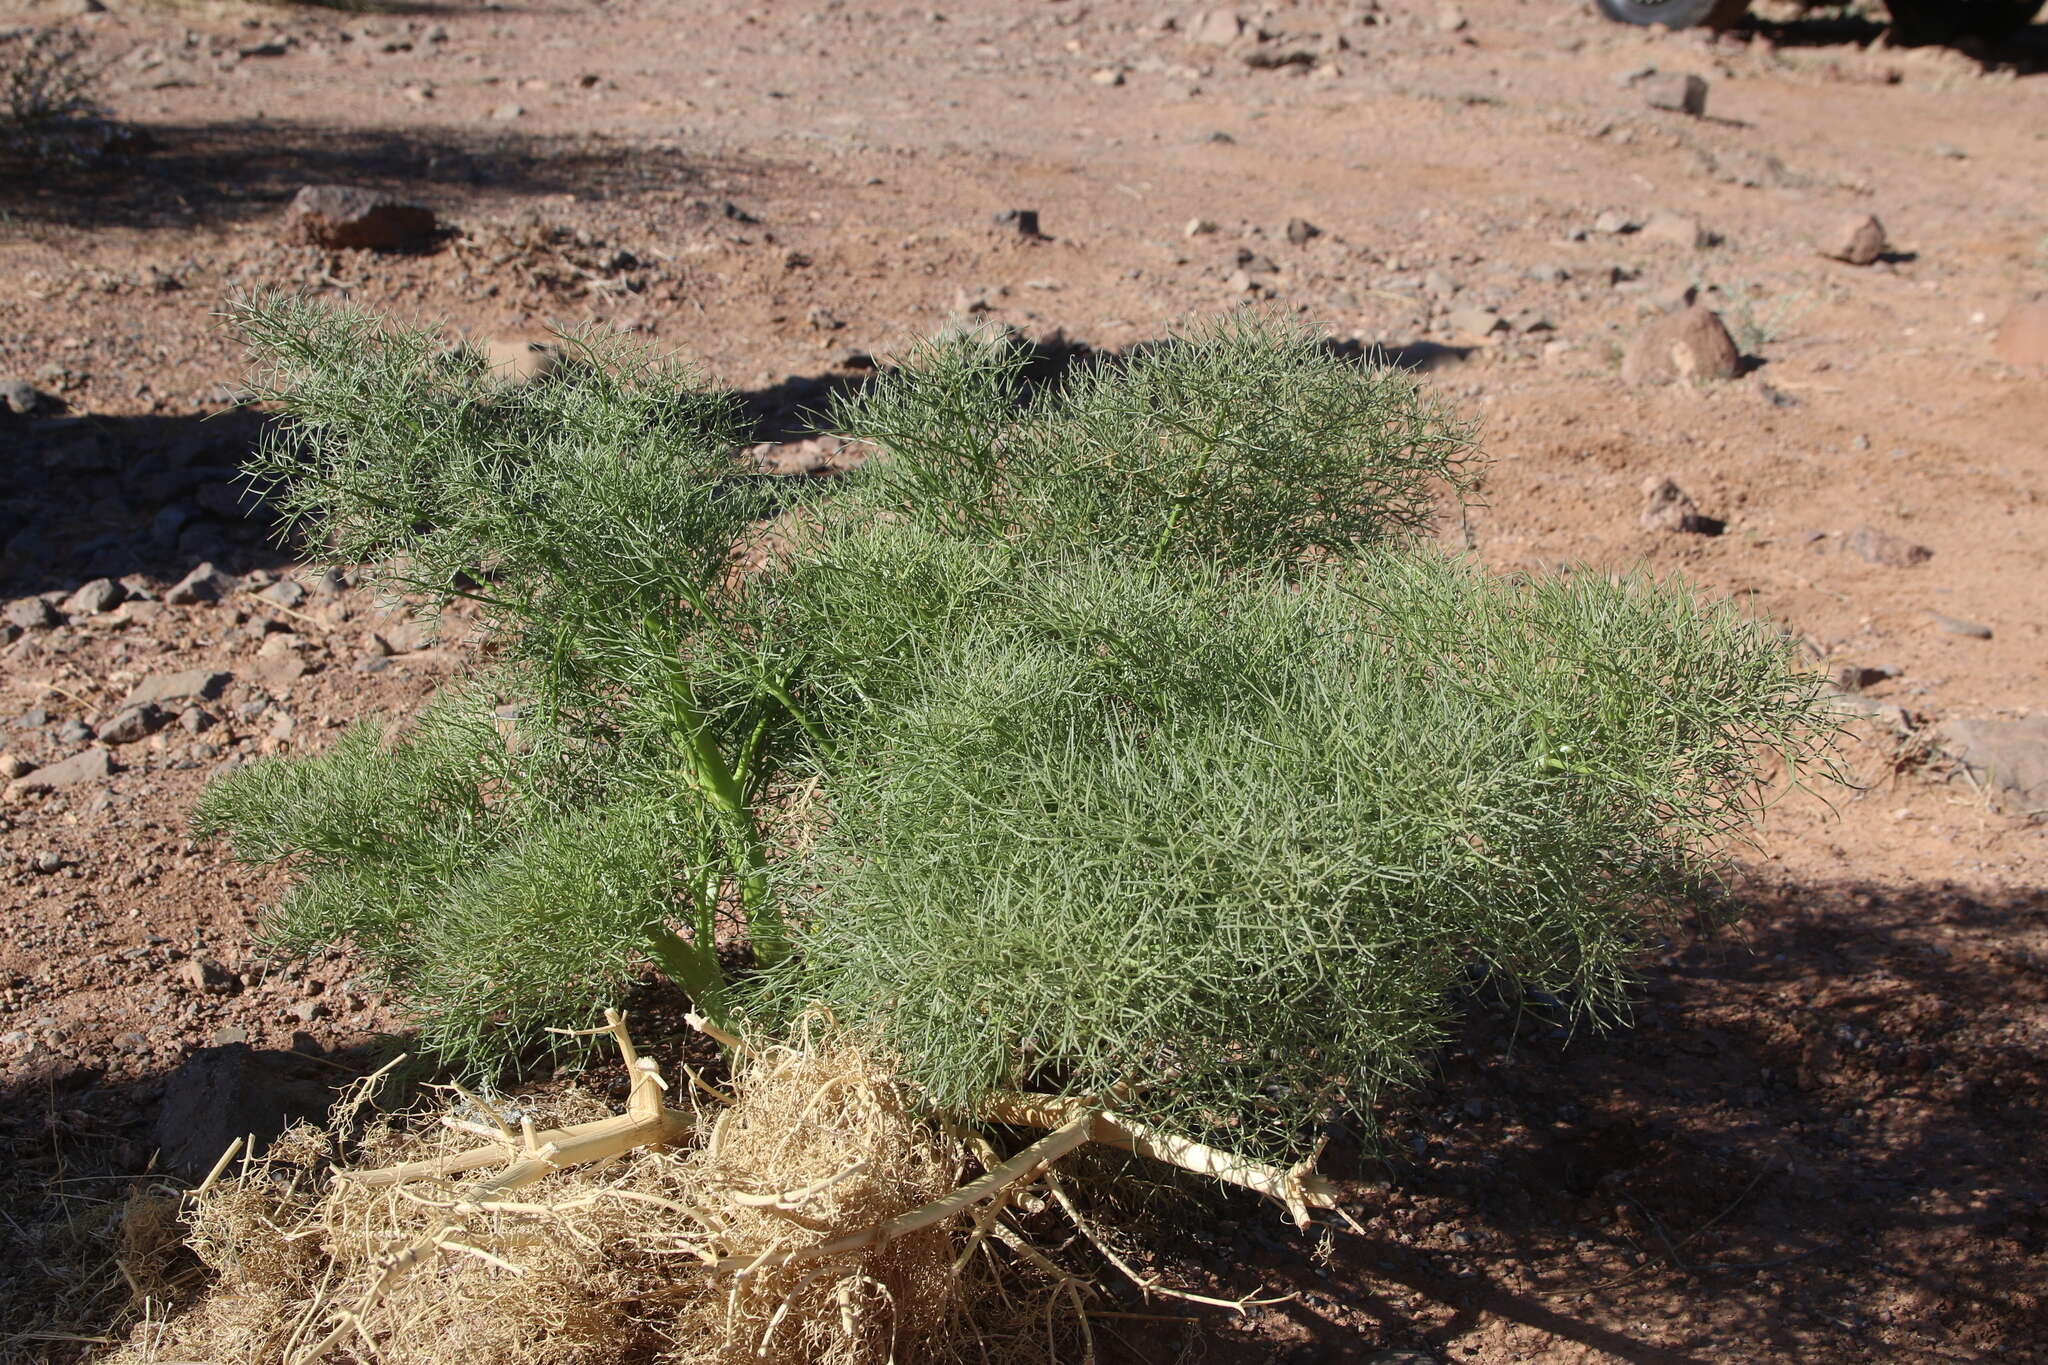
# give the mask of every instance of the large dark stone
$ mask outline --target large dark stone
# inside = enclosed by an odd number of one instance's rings
[[[440,230],[434,211],[378,192],[350,186],[323,185],[302,187],[287,210],[285,234],[289,241],[336,249],[399,250],[424,244]]]
[[[253,1136],[259,1147],[300,1119],[321,1120],[333,1103],[332,1070],[296,1053],[254,1050],[240,1042],[198,1051],[168,1077],[154,1134],[162,1166],[185,1175],[204,1175],[236,1138]]]

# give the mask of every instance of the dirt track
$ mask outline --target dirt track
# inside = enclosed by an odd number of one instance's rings
[[[1804,636],[1825,667],[1862,673],[1873,718],[1846,753],[1863,790],[1781,807],[1748,862],[1746,938],[1675,946],[1652,966],[1637,1033],[1566,1041],[1481,1014],[1432,1089],[1391,1113],[1390,1163],[1352,1163],[1366,1236],[1339,1231],[1324,1263],[1257,1208],[1161,1242],[1162,1265],[1193,1287],[1248,1289],[1254,1271],[1303,1297],[1251,1317],[1129,1333],[1132,1358],[1343,1360],[1389,1344],[1461,1361],[2037,1359],[2048,1241],[2039,1143],[2048,1070],[2048,855],[2039,826],[1991,808],[1935,745],[1941,721],[2020,718],[2041,705],[2048,654],[2048,373],[1999,362],[1992,331],[2048,271],[2048,29],[1997,52],[1886,49],[1866,22],[1767,24],[1720,41],[1613,28],[1563,0],[1420,3],[1275,5],[1229,46],[1199,43],[1198,11],[1106,0],[875,4],[465,6],[415,14],[121,4],[81,21],[111,65],[111,107],[155,146],[77,175],[0,187],[0,378],[25,378],[72,410],[0,429],[0,599],[63,595],[103,575],[158,594],[206,558],[239,577],[221,603],[133,605],[27,630],[0,651],[0,748],[34,766],[90,749],[135,682],[195,668],[233,675],[148,738],[111,746],[112,776],[0,807],[0,1084],[23,1180],[74,1169],[140,1169],[166,1072],[237,1030],[257,1047],[338,1046],[395,1020],[342,960],[276,970],[253,953],[250,927],[269,884],[184,838],[185,809],[210,768],[257,752],[314,746],[346,719],[413,704],[459,661],[460,642],[414,639],[356,589],[259,596],[290,565],[251,536],[225,479],[254,424],[218,413],[243,370],[212,314],[237,288],[301,288],[488,337],[609,323],[686,353],[755,400],[765,441],[796,435],[794,412],[896,345],[963,312],[1104,349],[1158,336],[1180,318],[1254,301],[1419,362],[1484,425],[1488,505],[1445,534],[1501,571],[1637,564],[1690,575]],[[300,185],[338,181],[388,189],[436,208],[458,235],[420,254],[330,253],[279,241],[284,204]],[[1630,390],[1616,372],[1627,339],[1690,284],[1723,316],[1748,359],[1733,381]],[[1670,476],[1724,529],[1712,537],[1644,529],[1641,484]],[[1855,213],[1883,219],[1890,252],[1860,268],[1815,251]],[[1647,107],[1644,67],[1710,81],[1705,117]],[[51,1288],[14,1257],[0,1296],[39,1303]],[[7,1196],[17,1221],[43,1207],[24,1185]],[[1035,209],[1042,237],[993,219]]]

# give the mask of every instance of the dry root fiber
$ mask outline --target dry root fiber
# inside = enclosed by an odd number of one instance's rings
[[[805,1250],[863,1235],[956,1189],[966,1154],[907,1108],[898,1085],[858,1051],[830,1044],[760,1053],[739,1062],[730,1104],[709,1100],[671,1146],[637,1147],[577,1169],[552,1171],[523,1187],[489,1189],[493,1177],[379,1181],[327,1176],[330,1134],[301,1127],[256,1159],[233,1162],[191,1200],[189,1243],[215,1275],[207,1294],[169,1321],[149,1324],[114,1359],[125,1365],[199,1360],[222,1365],[294,1365],[314,1358],[413,1365],[597,1365],[601,1362],[875,1362],[948,1356],[949,1344],[979,1333],[976,1310],[989,1288],[985,1261],[954,1269],[966,1217],[959,1214],[831,1256],[804,1256]],[[487,1114],[449,1126],[461,1133],[491,1132],[516,1149],[537,1126],[622,1127],[596,1100],[570,1095],[548,1114]],[[378,1162],[464,1165],[444,1130],[382,1131],[361,1155]],[[1027,1265],[1003,1293],[1045,1298]]]
[[[757,1052],[709,1027],[736,1055],[731,1095],[691,1074],[690,1111],[668,1105],[666,1084],[614,1013],[609,1026],[632,1080],[627,1113],[612,1115],[589,1097],[564,1096],[546,1113],[507,1114],[461,1092],[473,1114],[444,1117],[438,1129],[375,1127],[356,1152],[366,1165],[331,1171],[329,1157],[365,1096],[343,1103],[332,1133],[301,1126],[257,1159],[231,1151],[190,1199],[188,1243],[215,1277],[201,1298],[165,1319],[155,1313],[112,1360],[122,1365],[307,1365],[335,1361],[411,1365],[720,1365],[759,1361],[835,1365],[943,1359],[1092,1359],[1087,1285],[1032,1246],[1018,1212],[1056,1207],[1141,1292],[1243,1310],[1249,1302],[1201,1298],[1144,1278],[1103,1241],[1053,1170],[1056,1162],[1089,1142],[1122,1148],[1268,1194],[1304,1221],[1332,1192],[1306,1165],[1280,1171],[1147,1129],[1100,1107],[1050,1096],[1007,1096],[988,1117],[1050,1131],[1006,1159],[972,1136],[952,1137],[913,1110],[894,1074],[836,1034]]]

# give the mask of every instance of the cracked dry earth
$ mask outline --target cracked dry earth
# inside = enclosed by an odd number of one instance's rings
[[[437,638],[271,544],[230,475],[262,419],[233,405],[243,361],[214,314],[237,289],[292,288],[500,339],[585,324],[629,329],[749,394],[767,469],[825,473],[838,457],[802,437],[799,412],[909,338],[971,313],[1058,345],[1113,349],[1162,334],[1175,320],[1253,301],[1420,366],[1477,421],[1494,463],[1482,507],[1444,533],[1501,572],[1631,566],[1686,574],[1798,633],[1860,714],[1835,808],[1789,798],[1742,857],[1740,929],[1674,939],[1648,961],[1634,1029],[1592,1036],[1478,1004],[1429,1084],[1387,1106],[1381,1146],[1333,1156],[1358,1225],[1303,1239],[1260,1206],[1205,1201],[1156,1219],[1143,1253],[1170,1284],[1294,1295],[1243,1316],[1129,1302],[1166,1320],[1104,1320],[1103,1349],[1127,1360],[1716,1361],[2030,1360],[2048,1357],[2048,1184],[2041,1141],[2048,1070],[2048,863],[2040,825],[2042,758],[2048,613],[2048,373],[2006,319],[2048,281],[2048,30],[1995,50],[1891,49],[1868,20],[1763,17],[1724,39],[1614,28],[1567,0],[1275,4],[1226,10],[1110,0],[457,4],[397,12],[109,0],[22,10],[7,22],[76,24],[108,65],[108,106],[148,141],[73,173],[0,183],[0,372],[42,395],[0,430],[0,740],[13,784],[0,814],[0,1125],[9,1150],[0,1281],[11,1359],[89,1352],[94,1320],[57,1247],[206,1115],[158,1118],[242,1066],[316,1093],[400,1017],[346,958],[272,962],[252,937],[273,881],[185,833],[192,796],[219,765],[320,745],[349,720],[413,707],[462,662],[463,620]],[[284,205],[300,186],[341,181],[431,206],[452,232],[423,251],[383,255],[286,244]],[[1734,378],[1629,386],[1619,372],[1630,339],[1694,290],[1745,356]],[[1860,215],[1882,220],[1887,249],[1862,267],[1820,255]],[[1650,107],[1668,77],[1706,79],[1703,114]],[[1696,517],[1644,521],[1645,484],[1669,479]]]

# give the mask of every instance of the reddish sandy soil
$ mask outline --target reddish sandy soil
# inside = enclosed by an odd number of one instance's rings
[[[1611,27],[1567,0],[1462,0],[1451,23],[1436,3],[1270,4],[1229,47],[1193,41],[1194,10],[1120,0],[454,4],[398,13],[108,0],[109,13],[31,8],[19,21],[77,23],[109,65],[109,107],[150,142],[77,171],[0,182],[0,378],[23,378],[67,407],[0,427],[0,599],[60,601],[90,579],[125,576],[137,600],[56,624],[0,627],[0,747],[24,769],[105,747],[110,774],[0,805],[0,1135],[8,1143],[6,1332],[93,1327],[56,1245],[149,1161],[167,1075],[232,1042],[329,1058],[401,1020],[345,959],[272,963],[251,937],[271,881],[185,834],[191,798],[218,764],[317,746],[349,719],[412,706],[462,662],[460,640],[424,641],[347,582],[319,582],[240,518],[228,477],[257,421],[227,409],[244,364],[214,314],[234,290],[288,287],[493,337],[594,323],[635,331],[753,397],[764,441],[797,435],[791,413],[890,348],[970,308],[1026,332],[1116,349],[1252,296],[1344,338],[1413,358],[1483,426],[1488,504],[1445,535],[1502,571],[1639,565],[1686,574],[1798,632],[1821,666],[1871,678],[1835,808],[1788,799],[1743,858],[1740,931],[1674,941],[1648,965],[1634,1031],[1565,1037],[1549,1019],[1476,1007],[1431,1084],[1388,1108],[1380,1156],[1335,1153],[1358,1225],[1304,1238],[1249,1204],[1163,1218],[1147,1254],[1190,1289],[1298,1293],[1244,1317],[1104,1321],[1108,1348],[1138,1360],[1359,1360],[1394,1347],[1453,1362],[2047,1359],[2048,848],[2024,810],[1995,809],[1940,751],[1942,721],[2026,718],[2048,685],[2048,372],[2000,363],[1993,328],[2048,272],[2048,28],[1998,50],[1889,49],[1871,22],[1767,20],[1721,40]],[[435,207],[455,234],[417,254],[327,252],[280,241],[284,204],[303,183],[382,187]],[[1735,380],[1631,390],[1617,374],[1626,341],[1689,284],[1724,317],[1749,359]],[[232,676],[147,738],[101,738],[136,682],[196,668]],[[1641,484],[1670,476],[1726,530],[1712,537],[1644,529]],[[1816,254],[1847,216],[1879,215],[1891,250],[1862,268]],[[1705,117],[1647,107],[1642,68],[1708,79]],[[206,559],[235,577],[217,603],[150,602]],[[1601,216],[1691,218],[1713,245],[1597,228]],[[1863,527],[1932,552],[1912,563],[1871,562]],[[78,1343],[19,1338],[10,1359],[63,1356]],[[1042,239],[990,221],[1006,209],[1037,210]],[[1476,337],[1471,309],[1496,312],[1505,329]],[[309,591],[262,597],[280,574]]]

